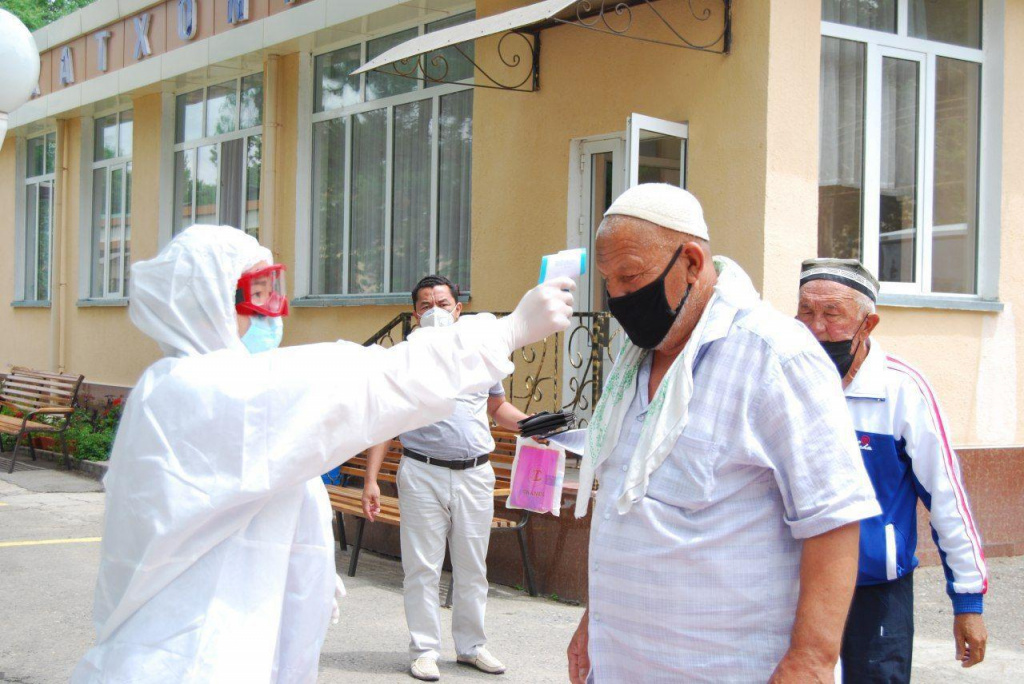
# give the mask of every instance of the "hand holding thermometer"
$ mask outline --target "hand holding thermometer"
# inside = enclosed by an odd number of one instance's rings
[[[540,271],[539,284],[561,277],[568,277],[577,279],[586,273],[587,265],[587,254],[585,248],[563,250],[555,254],[543,256]]]

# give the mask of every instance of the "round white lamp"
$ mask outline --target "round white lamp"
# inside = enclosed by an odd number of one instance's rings
[[[39,54],[34,38],[25,25],[15,16],[6,10],[0,9],[0,65],[4,65],[0,72],[0,145],[1,147],[8,127],[8,114],[29,100],[38,83],[40,68]]]

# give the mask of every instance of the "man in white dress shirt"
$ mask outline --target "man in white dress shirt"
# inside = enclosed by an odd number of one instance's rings
[[[832,682],[857,571],[858,521],[879,514],[833,365],[801,324],[763,304],[743,270],[731,260],[712,256],[702,209],[694,196],[674,186],[650,184],[629,189],[609,208],[597,237],[597,265],[607,284],[610,310],[631,340],[618,358],[588,432],[587,454],[582,464],[577,517],[586,514],[592,481],[599,480],[591,527],[588,608],[568,649],[570,680],[670,682]]]

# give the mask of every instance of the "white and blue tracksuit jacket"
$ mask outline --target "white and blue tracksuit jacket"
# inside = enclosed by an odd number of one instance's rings
[[[888,354],[872,339],[869,354],[845,393],[866,467],[883,514],[861,522],[858,586],[878,584],[898,579],[917,568],[917,498],[930,510],[932,536],[938,547],[947,580],[947,591],[953,602],[954,613],[982,612],[983,596],[987,589],[987,571],[980,539],[972,517],[957,461],[934,392],[920,373],[904,362]]]

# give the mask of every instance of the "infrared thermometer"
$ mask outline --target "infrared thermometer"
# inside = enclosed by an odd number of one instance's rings
[[[587,272],[587,253],[585,248],[563,250],[555,254],[543,256],[540,269],[539,284],[561,277],[569,277],[577,280]]]

